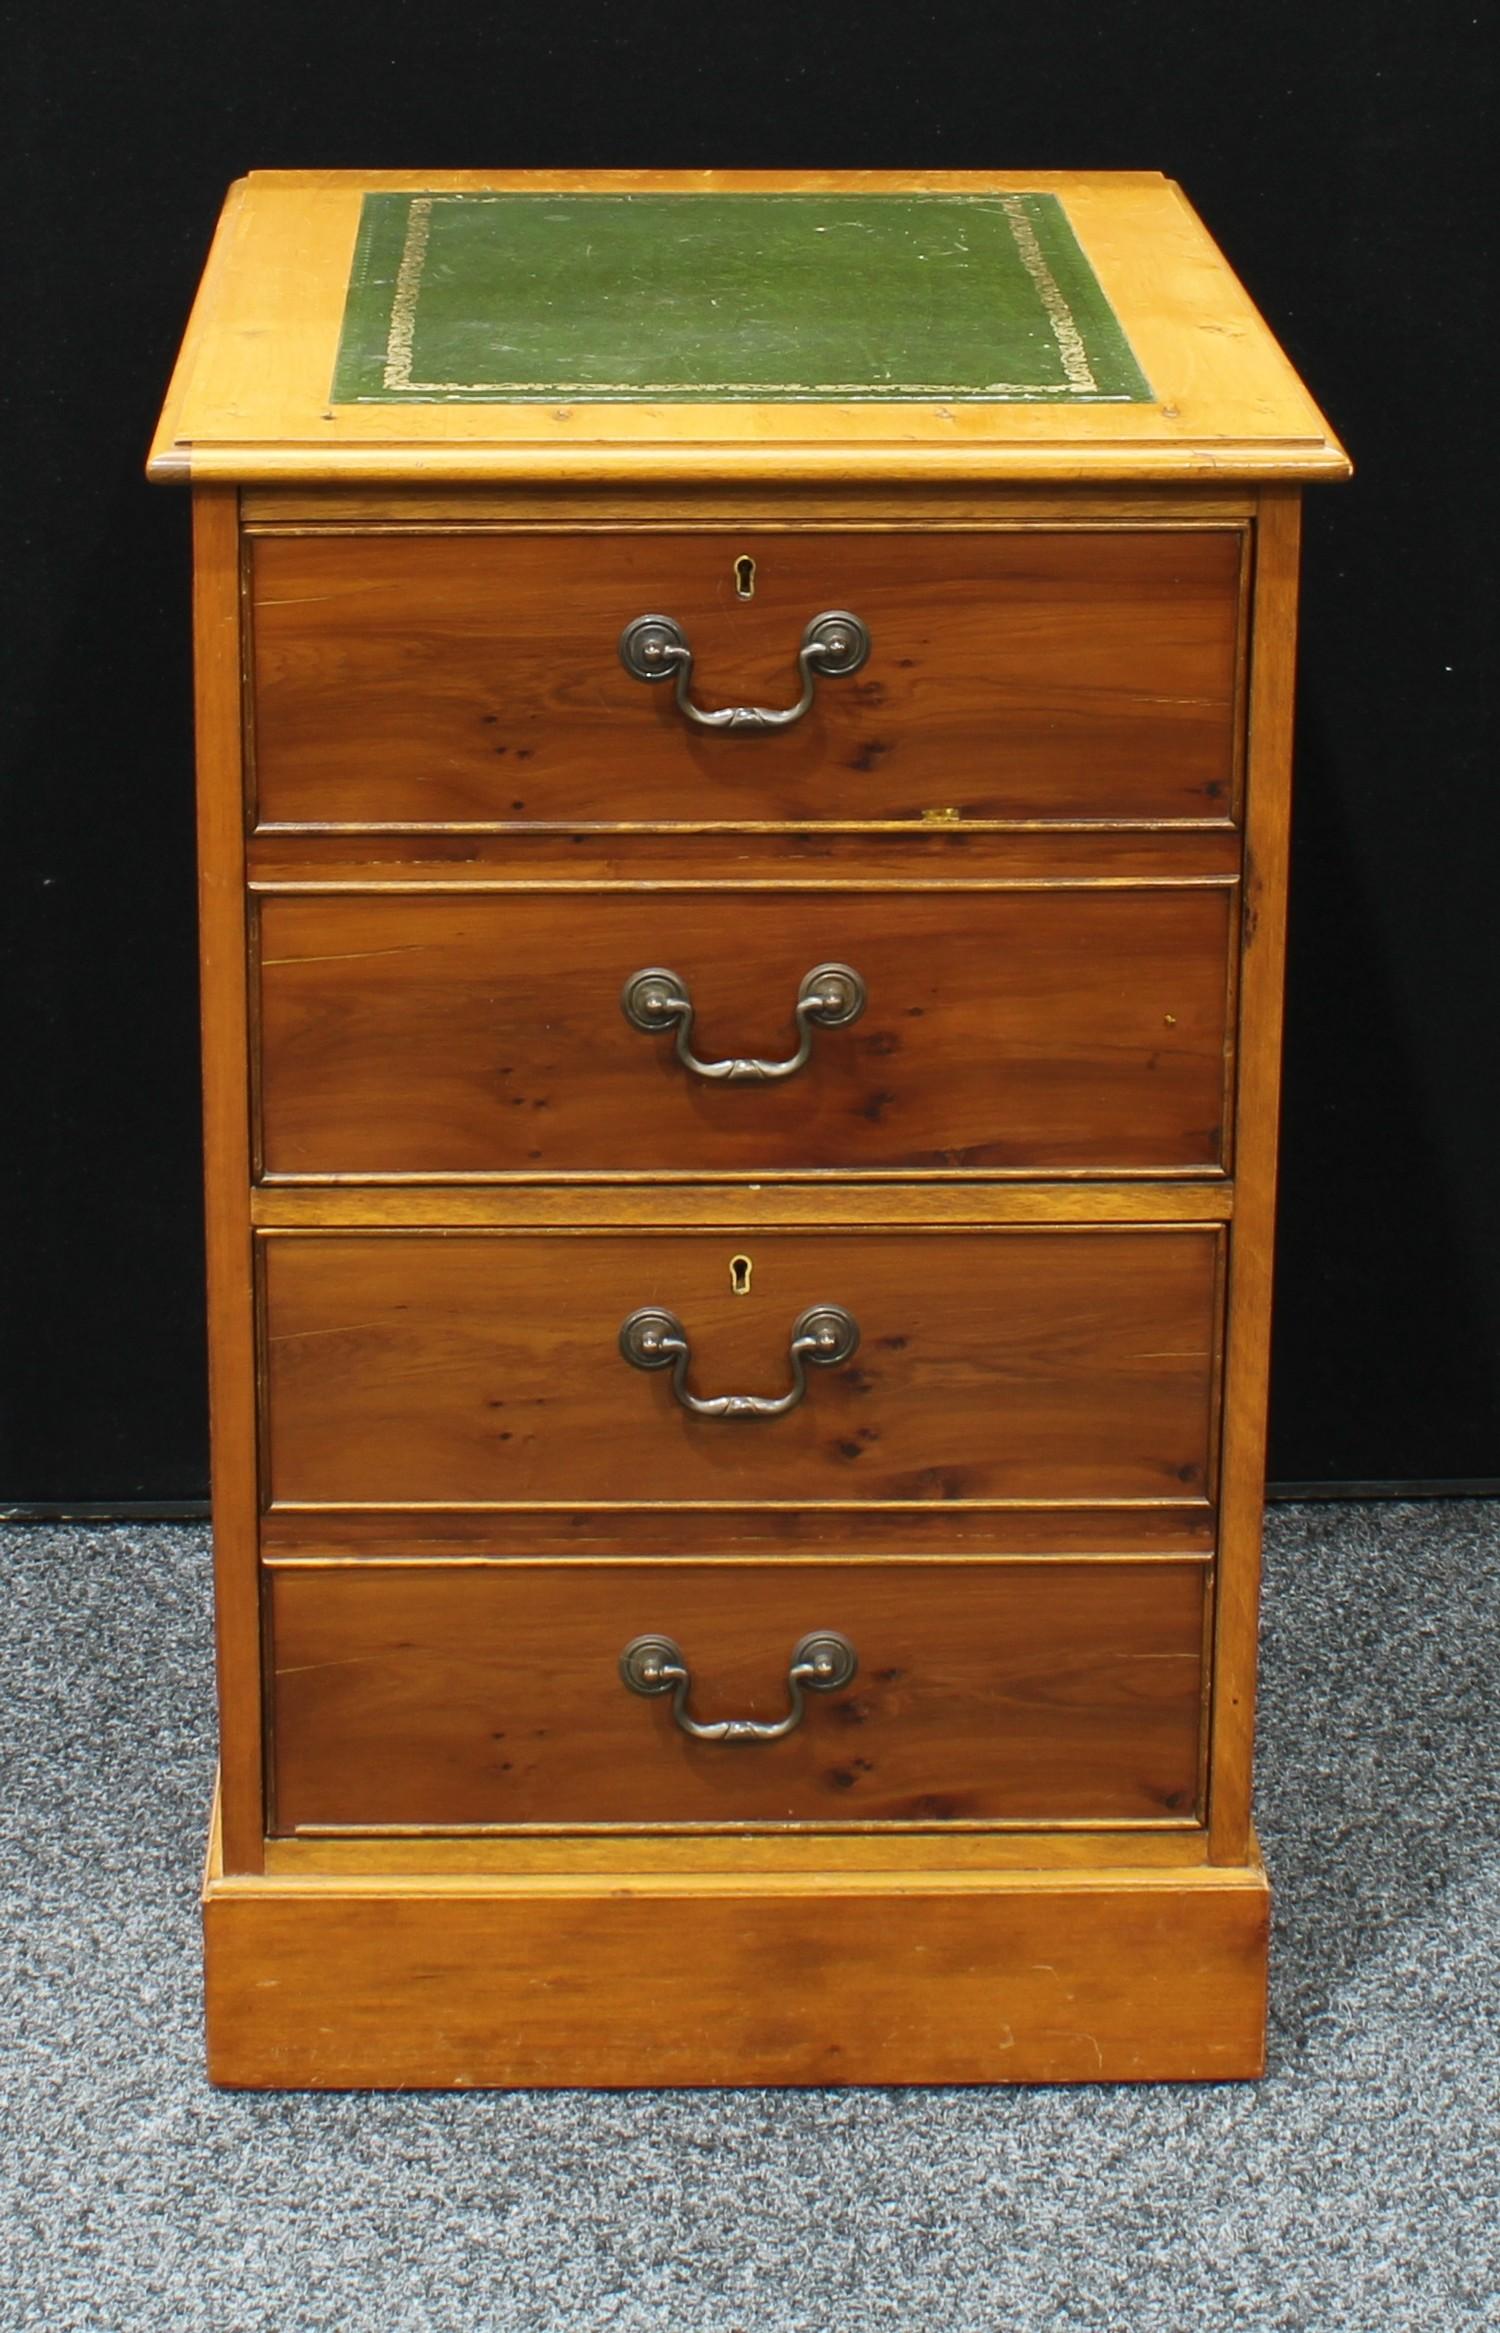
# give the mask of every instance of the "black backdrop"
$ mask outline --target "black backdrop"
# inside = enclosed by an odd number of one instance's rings
[[[9,43],[21,90],[8,130],[3,388],[14,409],[4,590],[6,1147],[18,1184],[5,1210],[8,1449],[0,1491],[18,1501],[174,1501],[201,1496],[205,1479],[191,847],[186,498],[144,486],[140,464],[224,186],[247,167],[605,164],[1161,167],[1184,183],[1357,458],[1357,481],[1310,497],[1271,1475],[1283,1482],[1448,1481],[1500,1476],[1500,1245],[1496,1233],[1496,767],[1484,734],[1484,664],[1495,613],[1479,422],[1490,396],[1478,338],[1491,196],[1478,164],[1486,77],[1479,11],[1449,0],[1335,6],[1120,0],[821,8],[758,0],[720,9],[656,0],[552,8],[374,0],[347,7],[161,0],[150,10],[29,12]]]

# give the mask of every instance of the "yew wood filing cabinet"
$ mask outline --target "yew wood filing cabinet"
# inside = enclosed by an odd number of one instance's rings
[[[257,174],[232,190],[150,466],[194,493],[221,1783],[206,1880],[208,2031],[214,2077],[243,2085],[702,2084],[1253,2076],[1262,2062],[1268,1902],[1250,1795],[1299,492],[1348,463],[1181,194],[1158,175],[466,174]]]

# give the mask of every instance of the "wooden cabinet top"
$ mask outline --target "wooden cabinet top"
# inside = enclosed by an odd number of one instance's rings
[[[256,172],[231,188],[149,462],[158,480],[405,482],[628,479],[1088,481],[1329,478],[1347,474],[1347,457],[1179,188],[1157,173],[359,172]]]

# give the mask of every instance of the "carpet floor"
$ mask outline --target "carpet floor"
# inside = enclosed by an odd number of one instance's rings
[[[1259,1819],[1277,1893],[1270,2076],[1261,2086],[317,2096],[216,2093],[201,2073],[195,1892],[212,1767],[206,1531],[196,1527],[39,1526],[1,1534],[7,2017],[0,2124],[0,2327],[277,2333],[839,2333],[941,2327],[945,2333],[1192,2333],[1243,2328],[1459,2333],[1500,2325],[1500,2037],[1495,1965],[1500,1903],[1495,1745],[1500,1736],[1500,1503],[1467,1502],[1276,1509],[1269,1527]]]

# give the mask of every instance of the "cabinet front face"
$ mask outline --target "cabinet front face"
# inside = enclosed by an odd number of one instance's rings
[[[1200,1564],[604,1564],[564,1575],[536,1566],[277,1568],[271,1576],[270,1629],[276,1827],[529,1824],[1192,1823],[1198,1811],[1206,1570]],[[682,1695],[632,1691],[620,1658],[645,1635],[663,1639],[687,1675]],[[789,1678],[799,1646],[832,1633],[851,1651],[853,1675],[826,1688]],[[704,1739],[688,1726],[780,1727],[779,1736]]]
[[[263,827],[848,825],[960,815],[968,819],[1222,823],[1235,816],[1238,670],[1246,534],[1226,526],[945,532],[501,533],[267,534],[253,540],[249,573],[256,813]],[[870,653],[854,672],[813,677],[812,704],[797,722],[777,729],[704,729],[676,705],[674,667],[655,683],[632,677],[617,653],[623,630],[641,616],[669,617],[692,652],[691,704],[785,711],[801,698],[799,655],[810,620],[847,610],[867,629]]]
[[[265,898],[259,910],[261,1140],[264,1172],[271,1178],[840,1171],[1067,1173],[1218,1172],[1225,1156],[1232,884],[949,890],[672,890],[425,897],[393,894]],[[669,974],[653,1010],[650,974]]]
[[[1203,1503],[1211,1494],[1221,1236],[1212,1229],[1034,1229],[946,1234],[779,1233],[738,1241],[719,1234],[288,1234],[263,1239],[268,1487],[271,1505],[755,1503],[1131,1500]],[[854,1326],[797,1355],[799,1332],[838,1311]]]

